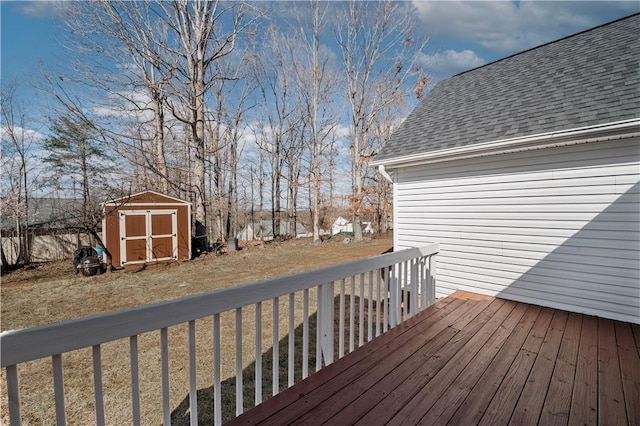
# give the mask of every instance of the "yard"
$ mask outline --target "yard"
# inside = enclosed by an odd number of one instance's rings
[[[71,262],[44,265],[28,270],[14,272],[3,277],[1,289],[2,315],[2,330],[25,328],[111,311],[133,307],[275,277],[383,253],[392,247],[392,237],[388,236],[344,245],[341,238],[335,238],[317,246],[307,239],[244,248],[240,251],[219,256],[207,255],[187,263],[131,272],[122,271],[93,277],[74,276]],[[128,341],[117,341],[102,346],[102,360],[104,379],[106,420],[108,424],[126,424],[131,422],[131,400]],[[49,424],[55,419],[50,359],[27,363],[19,368],[23,417],[26,424]],[[64,358],[68,424],[83,424],[94,421],[93,385],[90,348],[69,353]],[[142,334],[138,339],[142,424],[161,424],[161,384],[159,332]],[[186,325],[169,328],[169,357],[170,361],[172,424],[188,420],[188,361],[186,353],[188,333]],[[211,319],[196,321],[198,374],[197,381],[200,421],[211,422],[212,346]],[[235,325],[233,312],[222,316],[222,374],[224,398],[223,416],[228,419],[235,413],[234,392],[235,348],[233,344]],[[253,398],[252,367],[255,357],[255,333],[249,326],[256,312],[250,308],[243,310],[243,359],[245,395],[245,407],[251,406]],[[263,366],[264,374],[263,393],[267,398],[271,393],[271,355],[272,339],[270,323],[272,308],[266,302],[263,311]],[[6,423],[7,403],[3,370],[2,375],[2,422]],[[281,319],[278,337],[285,345],[289,325]],[[302,321],[301,311],[296,308],[296,326]],[[285,311],[288,302],[281,297],[280,312]],[[280,387],[286,384],[286,370],[281,374]]]

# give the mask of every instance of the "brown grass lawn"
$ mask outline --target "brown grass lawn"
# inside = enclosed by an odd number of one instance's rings
[[[217,256],[207,255],[180,265],[151,268],[136,272],[121,271],[94,277],[74,276],[71,262],[47,264],[32,269],[13,272],[1,278],[1,331],[30,327],[202,293],[379,254],[392,247],[392,237],[387,236],[344,245],[341,239],[333,239],[316,246],[307,239],[268,244],[263,247],[244,247],[241,251]],[[107,424],[131,424],[131,395],[128,340],[120,340],[102,345],[103,383]],[[68,424],[94,424],[93,376],[91,348],[63,355]],[[51,361],[46,359],[27,363],[19,367],[23,424],[55,424]],[[158,425],[162,423],[162,407],[159,332],[151,332],[138,337],[142,425]],[[188,332],[185,324],[169,328],[170,388],[172,423],[188,425]],[[211,423],[213,391],[212,319],[206,318],[196,321],[198,411],[200,423]],[[233,312],[221,315],[222,343],[223,416],[228,419],[235,414],[235,316]],[[253,371],[255,359],[255,307],[243,308],[243,355],[245,408],[253,406]],[[265,398],[271,395],[272,314],[273,304],[269,301],[263,303],[263,394]],[[288,297],[279,299],[280,389],[287,385]],[[8,420],[4,370],[0,373],[1,423],[6,424]],[[302,298],[300,293],[295,300],[295,341],[301,340]],[[311,314],[315,313],[315,291],[311,291]],[[310,365],[314,365],[315,348],[310,346]],[[315,336],[314,315],[311,316],[310,335]],[[298,381],[300,362],[299,352],[296,356]]]

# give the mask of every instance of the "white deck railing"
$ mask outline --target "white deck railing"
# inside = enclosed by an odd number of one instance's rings
[[[206,350],[213,350],[213,408],[215,424],[222,424],[221,369],[221,337],[220,314],[235,310],[236,387],[236,415],[242,414],[244,404],[243,380],[243,333],[242,309],[248,307],[255,308],[255,343],[255,373],[254,404],[262,402],[263,315],[262,303],[272,301],[273,366],[279,366],[282,360],[279,351],[280,297],[288,298],[288,350],[286,356],[288,386],[295,382],[294,359],[297,351],[302,351],[301,379],[309,375],[310,349],[309,322],[313,310],[317,311],[315,371],[333,362],[335,355],[339,358],[433,303],[435,299],[435,255],[438,251],[438,244],[405,250],[284,277],[141,307],[22,330],[5,332],[0,335],[1,367],[6,369],[9,419],[11,425],[19,425],[21,421],[21,399],[18,372],[19,364],[42,358],[51,357],[54,395],[48,404],[55,404],[55,421],[59,426],[67,423],[63,366],[64,354],[82,348],[92,348],[94,418],[89,421],[101,425],[105,424],[105,393],[113,389],[103,389],[102,344],[120,339],[128,339],[132,424],[141,424],[138,335],[159,330],[163,421],[167,426],[171,422],[168,327],[188,323],[188,358],[189,380],[188,387],[190,423],[197,424],[198,414],[196,376],[196,354]],[[213,347],[203,348],[196,345],[196,319],[213,317]],[[295,301],[302,299],[302,347],[294,347]],[[272,395],[280,392],[280,366],[272,369]],[[310,300],[310,289],[317,288],[315,307]],[[231,332],[224,338],[234,340]]]

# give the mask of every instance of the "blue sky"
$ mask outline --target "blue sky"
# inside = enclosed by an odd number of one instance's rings
[[[438,80],[536,46],[640,11],[640,3],[636,1],[603,2],[595,1],[517,1],[412,1],[418,15],[418,30],[430,39],[422,55],[422,63],[426,68],[432,84]],[[1,31],[0,74],[3,85],[16,79],[18,83],[18,93],[27,103],[38,102],[30,87],[39,75],[39,63],[55,74],[75,53],[63,45],[60,23],[55,19],[61,3],[42,1],[0,1]]]
[[[640,11],[640,3],[636,1],[583,2],[573,1],[558,2],[554,1],[413,1],[417,15],[418,29],[430,40],[420,59],[430,78],[431,84],[456,73],[471,69],[533,47],[585,30]],[[0,1],[1,32],[0,61],[0,78],[3,86],[16,79],[18,84],[17,98],[32,114],[41,118],[42,123],[32,122],[29,131],[38,133],[40,137],[47,132],[45,116],[48,111],[46,97],[31,88],[39,76],[39,64],[54,75],[65,75],[64,65],[77,57],[77,53],[61,44],[62,33],[56,17],[61,2],[23,1]],[[278,16],[286,18],[292,8],[280,3]]]
[[[419,15],[420,31],[429,36],[429,43],[424,53],[425,62],[432,73],[441,78],[484,64],[552,40],[640,11],[639,1],[607,2],[588,1],[584,2],[572,1],[559,2],[551,1],[501,1],[497,2],[481,1],[414,1]],[[3,83],[12,78],[25,78],[35,73],[40,59],[48,66],[59,64],[70,54],[59,42],[60,33],[56,28],[56,3],[35,1],[2,1],[0,5],[1,21],[1,69]]]
[[[424,30],[430,39],[431,73],[446,76],[497,60],[510,55],[593,27],[640,11],[639,2],[551,1],[522,1],[518,2],[504,1],[495,2],[483,1],[415,1]]]

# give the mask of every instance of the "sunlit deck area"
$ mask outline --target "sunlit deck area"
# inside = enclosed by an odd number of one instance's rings
[[[336,424],[391,424],[395,425],[486,424],[494,425],[567,424],[640,424],[640,325],[626,323],[458,291],[339,360],[233,420],[228,424]]]

